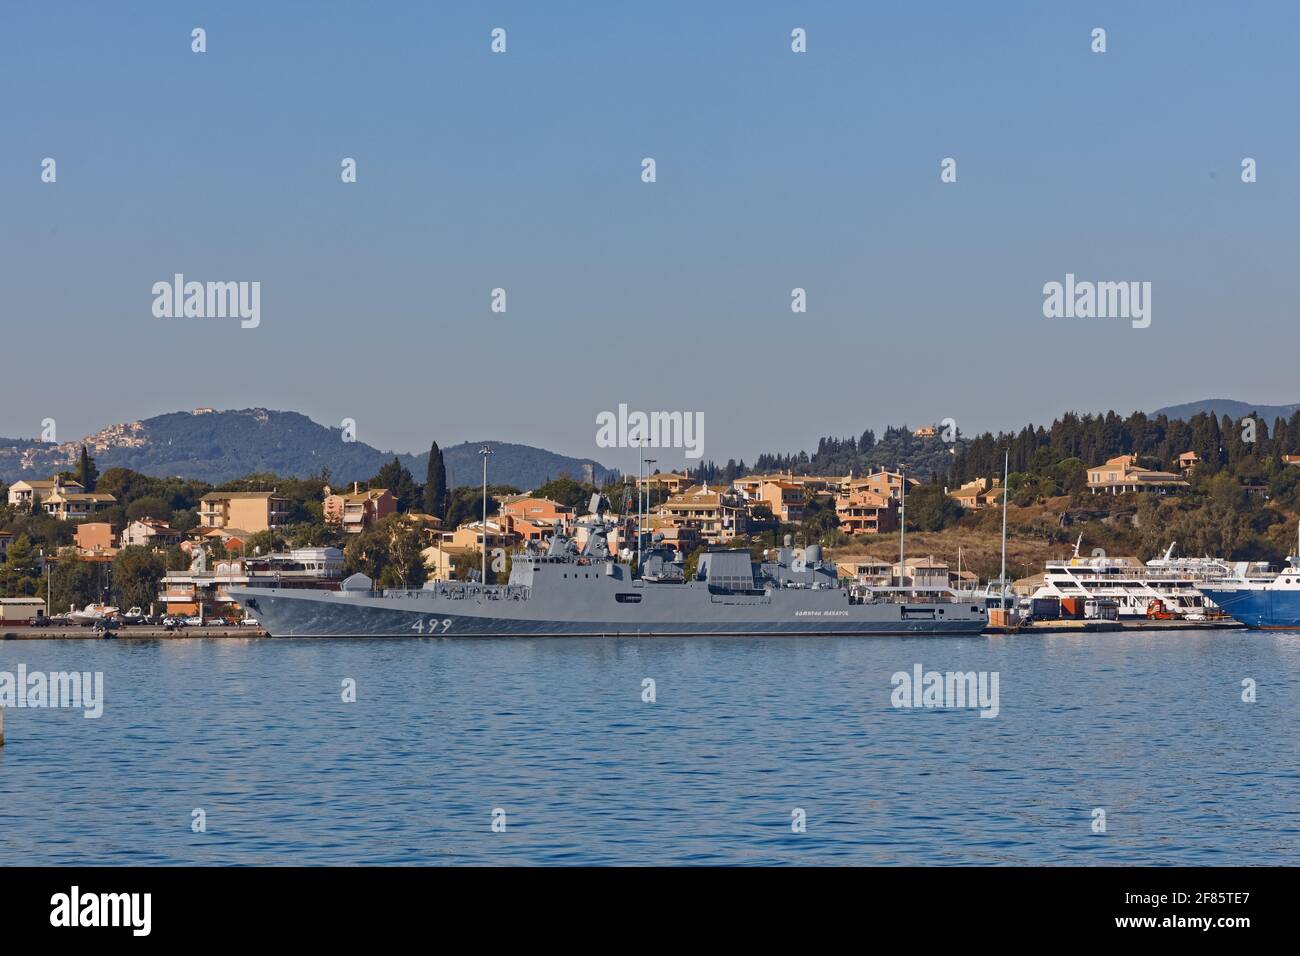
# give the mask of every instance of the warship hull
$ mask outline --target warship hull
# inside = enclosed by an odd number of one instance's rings
[[[231,588],[228,593],[274,637],[446,637],[847,635],[978,635],[988,623],[984,606],[968,602],[851,602],[843,590],[779,589],[767,594],[717,594],[699,582],[639,587],[610,581],[593,574],[584,583],[542,595],[527,595],[510,588],[451,587],[428,590],[352,592],[279,588]]]

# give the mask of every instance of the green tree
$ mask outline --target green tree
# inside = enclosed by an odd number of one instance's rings
[[[334,532],[321,521],[309,521],[291,525],[285,529],[292,547],[298,548],[319,547],[329,544],[334,538]]]
[[[85,489],[87,493],[95,491],[99,472],[85,445],[82,444],[76,476],[77,480]]]
[[[408,512],[417,499],[417,489],[410,471],[401,464],[399,459],[395,456],[393,461],[382,466],[376,476],[367,482],[368,489],[387,489],[396,497],[398,512]]]
[[[36,555],[29,537],[24,533],[20,533],[10,545],[4,562],[0,566],[0,594],[6,597],[30,596],[36,593],[39,578]]]
[[[450,529],[472,521],[481,520],[483,512],[482,486],[462,486],[454,489],[450,496],[447,512],[444,518],[444,527]],[[508,486],[488,486],[487,513],[489,518],[499,511],[499,496],[503,496],[518,493],[518,489]]]
[[[906,517],[908,530],[921,531],[939,531],[957,522],[963,516],[963,510],[959,504],[945,493],[942,486],[935,484],[929,484],[911,490],[906,497]]]
[[[166,558],[145,547],[129,546],[118,551],[113,563],[113,575],[115,599],[120,607],[129,609],[133,607],[148,608],[150,604],[156,601],[161,585],[161,581],[167,570]]]
[[[172,515],[172,507],[168,502],[159,497],[150,496],[134,499],[125,509],[125,516],[128,521],[144,518],[151,518],[159,520],[169,520]]]
[[[839,520],[834,498],[827,496],[811,496],[806,504],[800,526],[804,540],[808,543],[819,542],[839,529]]]
[[[537,497],[548,498],[562,504],[582,510],[589,503],[591,495],[597,492],[597,488],[593,485],[579,482],[569,477],[560,477],[551,480],[540,486],[533,492]]]
[[[287,544],[284,535],[277,530],[271,529],[254,533],[245,544],[245,555],[265,555],[282,551]]]
[[[441,518],[445,517],[447,505],[447,477],[445,465],[441,451],[436,441],[431,444],[423,494],[423,506],[426,513]]]
[[[80,608],[90,603],[101,603],[104,598],[104,565],[85,561],[72,554],[66,554],[51,566],[49,586],[51,610],[56,613],[71,606]]]
[[[377,529],[384,539],[388,558],[380,575],[380,584],[385,587],[419,587],[426,580],[426,571],[423,561],[423,543],[419,528],[397,515],[388,515],[378,523]]]
[[[380,585],[386,587],[419,587],[426,578],[422,554],[423,544],[418,527],[396,515],[389,515],[362,533],[351,536],[344,550],[345,564],[348,573],[363,573]]]
[[[1087,490],[1087,466],[1082,460],[1076,457],[1071,457],[1060,461],[1054,468],[1056,480],[1064,493],[1073,495],[1082,493]]]

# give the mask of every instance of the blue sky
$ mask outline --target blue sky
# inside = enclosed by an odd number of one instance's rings
[[[160,3],[6,4],[0,11],[0,276],[4,277],[0,434],[31,436],[52,416],[65,440],[106,424],[196,406],[293,408],[329,425],[353,417],[363,442],[404,451],[484,437],[526,442],[635,469],[635,453],[595,447],[595,415],[626,402],[632,409],[703,411],[707,459],[813,447],[818,436],[954,418],[964,432],[1048,421],[1064,409],[1129,411],[1214,395],[1275,404],[1300,401],[1294,362],[1298,128],[1295,119],[1297,7],[1283,3],[706,4]],[[1065,277],[1152,282],[1152,327],[1138,330],[1123,320],[1044,319],[1042,285]],[[179,271],[189,279],[261,281],[262,323],[153,317],[151,285]],[[807,289],[809,312],[791,314],[790,289]],[[341,158],[357,158],[359,182],[340,182]],[[956,157],[958,182],[940,183],[939,161]],[[808,30],[808,53],[790,52],[791,28]],[[491,288],[507,289],[508,312],[489,312]],[[492,28],[507,29],[508,53],[489,52]],[[192,27],[207,29],[208,53],[190,52]],[[42,158],[58,160],[58,183],[40,182]],[[1240,161],[1257,159],[1259,182],[1240,182]],[[1090,52],[1090,31],[1107,29],[1107,53]],[[656,158],[658,182],[640,182],[644,156]]]

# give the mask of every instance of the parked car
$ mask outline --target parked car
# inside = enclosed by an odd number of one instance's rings
[[[184,624],[187,626],[205,626],[205,621],[201,616],[195,615],[184,618]]]

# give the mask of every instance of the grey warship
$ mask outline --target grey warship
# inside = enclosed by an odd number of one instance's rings
[[[353,575],[336,590],[271,587],[231,587],[227,592],[274,637],[412,637],[669,636],[928,635],[979,634],[988,623],[985,604],[942,593],[876,591],[839,581],[834,565],[823,560],[820,547],[777,549],[772,561],[754,562],[746,550],[713,550],[701,555],[696,572],[687,578],[679,552],[653,539],[632,564],[624,564],[609,550],[604,501],[597,497],[582,524],[587,533],[583,547],[559,530],[542,546],[533,544],[513,553],[507,585],[438,581],[416,588],[377,588],[363,575]]]

